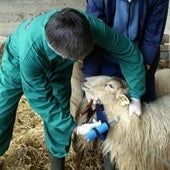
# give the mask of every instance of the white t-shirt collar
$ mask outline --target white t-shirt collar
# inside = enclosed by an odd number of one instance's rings
[[[126,0],[130,3],[132,0]]]

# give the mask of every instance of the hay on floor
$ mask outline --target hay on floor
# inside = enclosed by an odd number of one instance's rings
[[[7,152],[1,157],[0,158],[0,170],[50,170],[50,165],[49,154],[47,149],[45,145],[44,136],[43,125],[41,120],[39,116],[34,112],[32,110],[29,106],[24,96],[23,96],[20,101],[19,106],[17,111],[17,115],[14,127],[13,138],[12,138],[10,146]],[[103,168],[101,157],[96,150],[87,150],[84,154],[83,160],[81,166],[81,170],[102,170]],[[76,170],[75,165],[76,160],[74,158],[74,154],[75,154],[71,147],[68,155],[66,158],[66,170]]]

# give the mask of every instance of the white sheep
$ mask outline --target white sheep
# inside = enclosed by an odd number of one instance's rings
[[[155,78],[156,94],[156,98],[163,96],[169,93],[170,93],[170,69],[166,68],[167,69],[160,69],[156,71]]]
[[[125,82],[121,81],[117,79],[105,76],[98,76],[94,77],[86,78],[86,82],[84,82],[83,89],[87,91],[100,100],[100,102],[104,105],[108,120],[119,117],[119,120],[115,126],[111,126],[106,139],[103,144],[103,154],[110,152],[110,159],[112,163],[114,159],[119,169],[120,170],[148,170],[146,169],[161,170],[170,169],[170,94],[164,96],[159,98],[153,102],[148,104],[144,103],[142,106],[143,112],[142,116],[139,117],[135,115],[129,117],[128,110],[128,91]]]

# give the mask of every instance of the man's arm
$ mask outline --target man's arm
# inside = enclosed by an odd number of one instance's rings
[[[45,67],[44,69],[40,60],[39,62],[39,57],[42,58],[42,55],[41,57],[35,54],[31,54],[21,61],[21,75],[23,90],[26,97],[31,107],[40,115],[43,120],[46,131],[46,139],[48,148],[53,155],[59,156],[63,156],[67,155],[70,138],[73,131],[77,124],[73,120],[73,118],[70,113],[70,84],[70,76],[72,72],[72,67],[71,65],[67,67],[66,72],[67,74],[58,73],[59,77],[57,82],[53,77],[54,72],[50,72],[50,67],[45,72]],[[59,136],[61,138],[62,135],[62,140],[58,140]],[[56,89],[53,89],[55,85]]]
[[[88,18],[93,32],[95,41],[96,43],[97,44],[106,50],[112,53],[114,58],[115,59],[120,63],[121,69],[124,76],[128,84],[131,97],[140,99],[139,98],[144,94],[145,90],[145,69],[143,61],[143,57],[139,49],[138,48],[131,40],[124,36],[119,34],[111,28],[107,26],[104,22],[90,15],[89,16]]]

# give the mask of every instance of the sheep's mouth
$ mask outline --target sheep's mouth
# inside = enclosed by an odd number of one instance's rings
[[[82,88],[83,90],[90,89],[90,88],[87,83],[88,82],[87,79],[84,79],[82,86]]]

